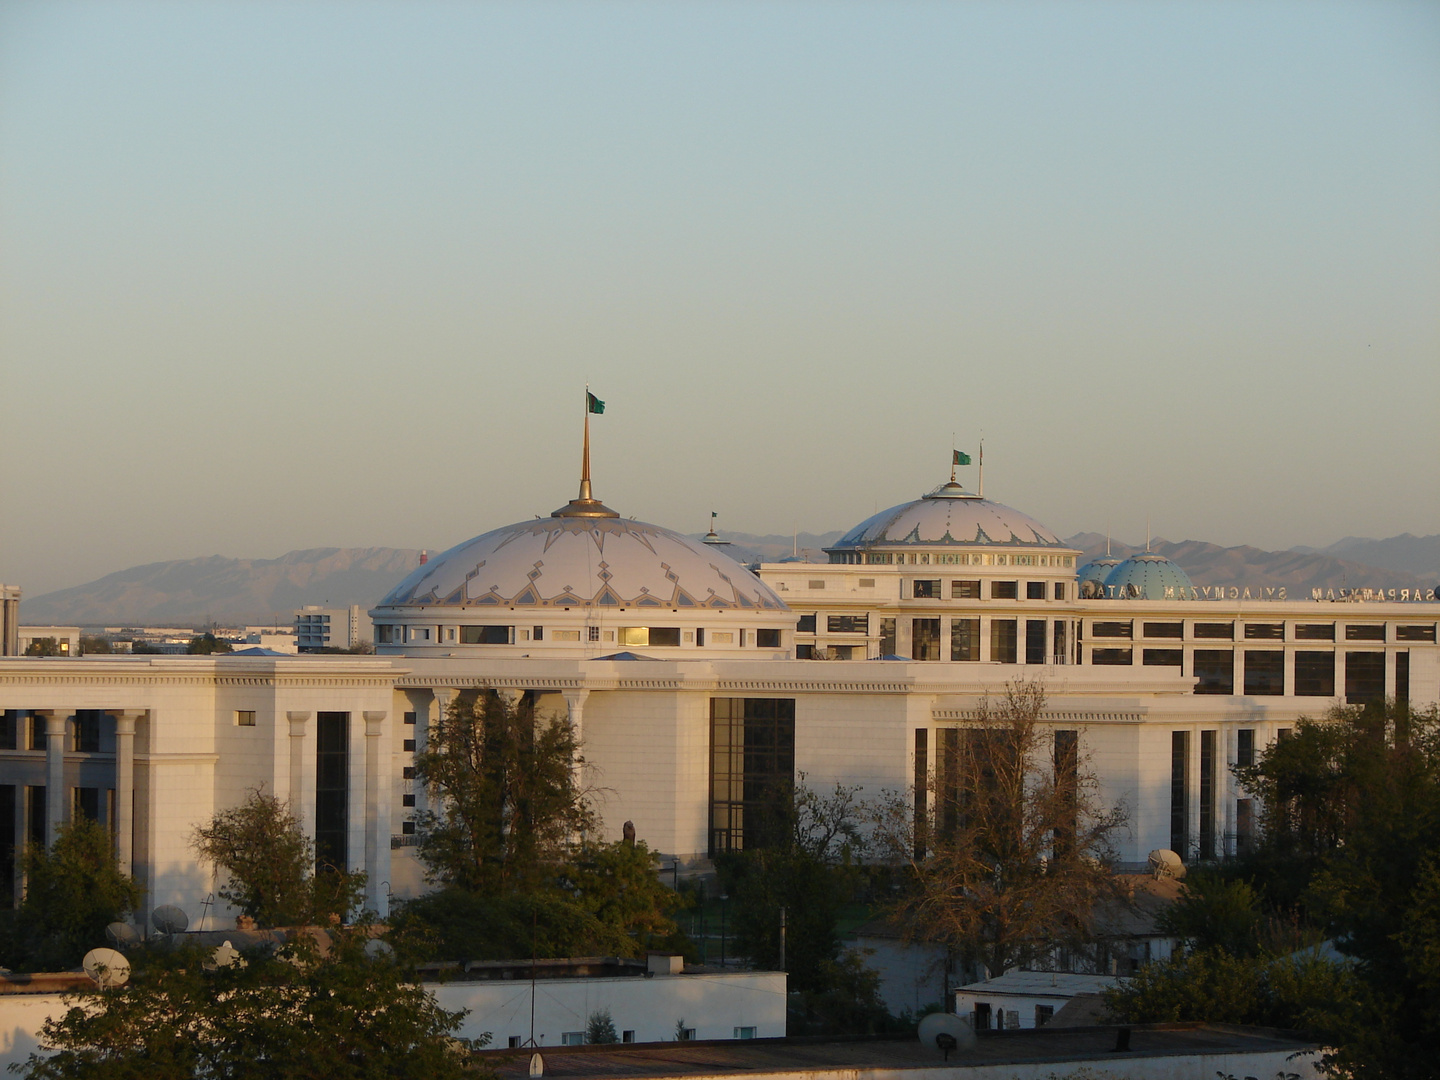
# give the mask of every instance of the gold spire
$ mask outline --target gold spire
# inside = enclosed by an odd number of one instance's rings
[[[577,498],[552,513],[552,517],[618,518],[619,514],[593,498],[591,478],[589,419],[591,397],[587,384],[585,402],[582,465],[582,474]]]

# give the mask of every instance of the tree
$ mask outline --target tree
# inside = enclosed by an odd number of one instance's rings
[[[940,760],[922,800],[913,793],[887,795],[878,807],[876,837],[890,862],[908,871],[908,881],[889,914],[912,938],[946,943],[966,961],[994,974],[1047,957],[1056,946],[1081,947],[1090,940],[1090,920],[1102,900],[1123,901],[1111,864],[1114,858],[1112,839],[1128,820],[1123,806],[1103,807],[1098,796],[1098,782],[1080,753],[1078,741],[1060,740],[1041,721],[1046,699],[1038,683],[1010,683],[1002,700],[983,699],[974,718],[941,744]]]
[[[209,823],[196,829],[190,841],[200,858],[227,872],[227,880],[218,891],[219,897],[263,926],[297,925],[328,921],[330,916],[342,917],[358,909],[364,889],[364,874],[349,874],[341,867],[326,867],[316,872],[314,844],[304,833],[287,802],[257,789],[250,792],[243,804],[216,813]]]
[[[100,655],[109,654],[113,651],[109,638],[98,636],[81,636],[80,641],[80,652],[85,655]]]
[[[158,1080],[225,1077],[231,1080],[313,1077],[341,1080],[419,1076],[444,1080],[474,1073],[451,1035],[465,1014],[441,1010],[404,965],[365,948],[372,938],[368,928],[332,932],[323,955],[311,934],[298,934],[277,948],[247,951],[239,961],[223,967],[202,947],[134,952],[132,977],[121,988],[67,995],[68,1011],[44,1024],[41,1053],[30,1056],[25,1073],[36,1080],[125,1080],[141,1076]]]
[[[609,1009],[603,1009],[591,1013],[588,1018],[585,1037],[586,1042],[592,1044],[614,1044],[620,1041]]]
[[[135,882],[120,871],[109,832],[91,819],[82,817],[61,826],[50,849],[34,844],[25,850],[22,863],[26,880],[26,895],[15,917],[11,965],[37,969],[62,970],[76,966],[87,951],[105,943],[104,927],[122,918],[138,906],[143,892]]]
[[[24,652],[24,656],[39,657],[50,657],[62,655],[57,639],[53,637],[44,637],[32,640],[27,646]]]
[[[1262,916],[1259,897],[1254,888],[1244,880],[1228,878],[1214,871],[1196,870],[1186,875],[1177,901],[1162,912],[1157,921],[1157,928],[1163,933],[1178,939],[1190,950],[1221,949],[1238,956],[1252,956],[1260,951]]]
[[[469,704],[455,703],[430,732],[426,750],[416,757],[416,776],[440,796],[442,809],[421,816],[419,853],[433,882],[491,896],[533,890],[566,853],[570,838],[594,827],[596,818],[576,776],[579,745],[569,724],[557,718],[541,721],[527,699],[514,704],[487,690]]]
[[[227,653],[232,651],[232,643],[226,640],[219,639],[211,632],[207,631],[205,634],[192,638],[187,647],[187,654],[206,655],[211,655],[215,653]]]

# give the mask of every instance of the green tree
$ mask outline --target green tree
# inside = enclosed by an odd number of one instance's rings
[[[102,636],[81,636],[80,641],[80,652],[85,655],[102,655],[112,653],[111,640]]]
[[[120,988],[67,995],[68,1010],[44,1025],[41,1052],[31,1056],[24,1072],[35,1080],[190,1080],[197,1077],[224,1077],[228,1080],[322,1077],[332,1080],[389,1080],[403,1075],[443,1079],[476,1073],[452,1036],[464,1014],[441,1010],[405,965],[365,949],[372,937],[367,928],[332,933],[324,954],[310,935],[298,935],[274,950],[247,951],[240,962],[218,967],[203,948],[135,952],[131,979]]]
[[[202,635],[192,638],[187,647],[187,654],[209,655],[217,653],[227,653],[232,651],[232,643],[226,640],[218,639],[212,632],[208,631]]]
[[[35,970],[64,970],[78,965],[86,951],[105,944],[104,929],[110,923],[121,919],[137,907],[143,892],[133,880],[120,871],[109,832],[92,820],[82,817],[61,826],[50,849],[37,845],[26,848],[22,860],[26,883],[25,897],[15,917],[10,964]]]
[[[218,890],[219,897],[263,926],[282,926],[328,922],[331,916],[343,917],[359,909],[365,885],[365,875],[346,873],[343,868],[325,867],[316,872],[315,850],[287,802],[257,789],[250,792],[241,805],[220,811],[193,832],[190,843],[201,859],[226,872],[226,881]]]
[[[1253,956],[1259,952],[1263,919],[1259,895],[1247,881],[1227,877],[1215,871],[1202,869],[1189,872],[1182,884],[1179,899],[1159,915],[1156,926],[1161,932],[1179,939],[1188,950],[1222,949],[1239,956]]]
[[[888,860],[909,876],[889,913],[911,938],[946,943],[964,960],[997,975],[1013,967],[1043,959],[1059,944],[1082,949],[1092,938],[1091,920],[1102,901],[1124,902],[1113,870],[1113,838],[1127,825],[1123,806],[1105,807],[1098,798],[1098,782],[1077,746],[1058,743],[1042,720],[1046,699],[1038,683],[1010,683],[1002,700],[983,699],[973,719],[959,728],[955,742],[945,745],[920,810],[914,792],[888,795],[878,808],[877,837]]]
[[[585,1039],[588,1044],[614,1044],[620,1041],[609,1009],[594,1011],[588,1016]]]
[[[559,718],[539,719],[529,699],[513,704],[487,690],[470,703],[457,702],[431,730],[425,751],[416,757],[416,776],[440,796],[441,810],[421,816],[419,853],[433,882],[491,896],[538,889],[567,853],[571,837],[593,828],[597,820],[577,778],[579,748],[570,725]]]
[[[37,657],[51,657],[61,655],[58,640],[53,637],[43,637],[31,641],[27,646],[24,652],[24,656]]]

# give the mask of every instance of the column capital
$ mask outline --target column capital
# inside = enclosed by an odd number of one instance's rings
[[[287,711],[286,715],[290,725],[290,737],[295,738],[303,737],[305,733],[305,726],[312,714],[308,711]]]
[[[49,710],[42,713],[37,711],[37,715],[43,715],[45,719],[47,736],[63,736],[66,731],[66,723],[72,717],[64,711]]]
[[[115,718],[117,736],[134,736],[136,729],[136,724],[139,719],[147,714],[148,710],[142,709],[116,709],[108,711]]]
[[[569,689],[562,692],[568,707],[573,710],[579,707],[583,707],[591,693],[589,689],[582,688],[580,689]]]
[[[365,737],[379,737],[382,733],[383,723],[388,714],[386,711],[363,711],[363,716],[365,723]]]

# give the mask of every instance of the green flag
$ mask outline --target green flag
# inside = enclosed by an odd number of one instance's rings
[[[605,407],[605,402],[599,399],[587,390],[586,394],[587,400],[587,412],[591,414],[603,414]]]
[[[971,464],[971,457],[966,453],[956,450],[953,453],[953,463],[956,465],[967,465]]]

